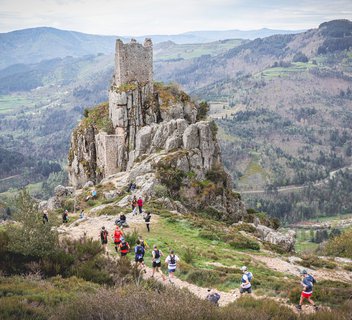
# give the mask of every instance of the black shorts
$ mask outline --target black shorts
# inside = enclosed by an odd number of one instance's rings
[[[241,286],[240,291],[241,294],[246,292],[250,294],[251,292],[252,294],[252,287],[246,288],[242,288]]]
[[[122,242],[120,241],[116,242],[116,241],[113,243],[117,246]]]
[[[142,258],[139,258],[135,257],[135,262],[137,262],[142,263],[144,260],[143,256]]]
[[[107,240],[102,240],[102,242],[101,240],[102,244],[107,244]]]
[[[153,269],[154,268],[159,267],[161,267],[161,262],[155,262],[155,260],[152,264]]]
[[[122,256],[126,256],[128,252],[120,252],[121,256],[122,258]]]

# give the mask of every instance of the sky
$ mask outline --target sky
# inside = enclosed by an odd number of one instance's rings
[[[228,30],[232,29],[249,30],[264,28],[287,30],[299,30],[319,27],[320,23],[335,19],[347,19],[352,20],[352,0],[177,0],[36,0],[0,0],[0,32],[5,32],[34,27],[45,26],[94,34],[133,36],[152,34],[177,34],[189,31],[212,30]]]

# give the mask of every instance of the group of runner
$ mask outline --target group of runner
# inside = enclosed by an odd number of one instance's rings
[[[313,286],[316,282],[313,276],[309,274],[306,270],[302,270],[300,274],[302,278],[301,283],[303,290],[301,293],[299,304],[295,307],[300,311],[302,308],[302,304],[306,298],[316,311],[318,308],[311,298],[313,291]],[[122,257],[126,256],[131,250],[130,244],[126,241],[122,228],[117,224],[112,237],[115,247],[115,251]],[[149,247],[140,235],[133,250],[135,263],[142,271],[146,272],[146,267],[144,261],[146,251]],[[159,272],[164,282],[167,279],[161,269],[162,260],[164,256],[163,252],[159,249],[157,245],[154,245],[151,253],[152,263],[152,278],[155,274]],[[253,274],[249,272],[246,266],[241,267],[242,275],[240,287],[240,294],[246,293],[251,294],[252,292],[252,284]],[[171,250],[165,260],[168,270],[169,283],[173,283],[174,276],[179,258],[175,253],[174,250]],[[137,215],[137,207],[140,214],[143,214],[143,201],[141,197],[138,198],[134,195],[131,201],[132,215]],[[105,253],[107,253],[108,236],[108,232],[103,225],[100,234],[101,242]],[[221,295],[213,289],[208,289],[209,293],[206,299],[217,305]],[[146,223],[147,231],[150,232],[150,223],[151,215],[148,211],[143,217]],[[63,222],[68,223],[68,213],[66,209],[63,215]],[[126,223],[126,218],[123,214],[124,220],[121,222]],[[45,217],[43,215],[43,223],[44,221]]]
[[[112,236],[115,247],[115,251],[122,257],[126,256],[131,250],[130,245],[125,238],[123,230],[117,225]],[[146,267],[144,261],[146,251],[149,247],[145,240],[144,241],[140,235],[136,242],[134,249],[134,257],[135,263],[142,271],[146,272]],[[154,277],[155,273],[160,273],[163,280],[166,281],[166,278],[161,269],[161,261],[164,254],[155,244],[151,253],[152,261],[152,277]],[[165,262],[167,264],[168,270],[169,282],[173,283],[174,274],[177,266],[177,262],[180,261],[179,257],[175,254],[174,250],[170,250],[169,255],[166,257]],[[105,253],[107,253],[107,249],[108,239],[109,234],[104,225],[101,229],[100,236],[101,242]]]

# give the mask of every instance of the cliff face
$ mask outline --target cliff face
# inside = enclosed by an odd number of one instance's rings
[[[209,208],[219,218],[230,218],[235,222],[246,212],[238,196],[231,191],[231,182],[221,163],[219,146],[216,137],[216,126],[213,122],[201,121],[198,111],[200,106],[190,100],[189,96],[176,87],[136,81],[117,85],[114,81],[109,92],[109,103],[101,105],[89,111],[72,135],[69,157],[69,180],[72,185],[80,187],[90,180],[96,183],[108,180],[115,182],[116,188],[126,188],[131,181],[136,182],[139,192],[146,198],[155,194],[155,185],[164,185],[170,197],[180,200],[187,207],[195,210]]]

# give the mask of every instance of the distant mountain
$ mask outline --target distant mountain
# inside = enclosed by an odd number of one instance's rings
[[[53,28],[43,27],[35,28],[21,30],[0,34],[0,68],[19,63],[24,63],[24,64],[40,62],[41,60],[45,60],[62,57],[71,56],[75,57],[100,53],[113,53],[116,36],[102,36],[86,34],[78,32],[61,30]]]
[[[109,54],[114,52],[115,41],[118,37],[127,42],[131,37],[93,35],[89,34],[46,27],[33,28],[20,30],[5,33],[0,33],[0,69],[4,68],[13,64],[24,63],[24,64],[40,62],[42,60],[71,56],[76,57],[100,53]],[[203,43],[228,39],[251,39],[260,37],[264,37],[275,34],[290,33],[296,33],[300,31],[270,30],[272,29],[259,29],[261,30],[243,31],[238,30],[218,31],[201,31],[189,32],[176,35],[150,35],[135,37],[138,41],[143,42],[146,37],[152,38],[154,44],[166,41],[172,41],[179,44]]]

